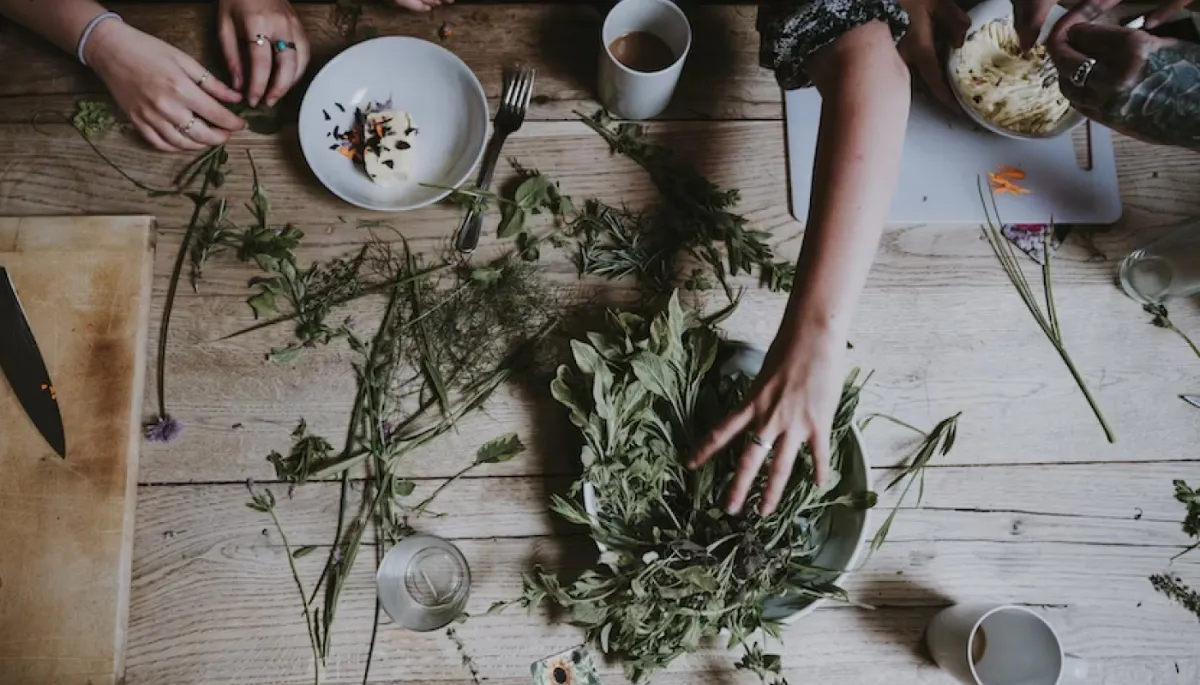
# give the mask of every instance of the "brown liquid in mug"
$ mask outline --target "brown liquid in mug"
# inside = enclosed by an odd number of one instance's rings
[[[626,67],[639,72],[657,72],[669,67],[676,61],[676,56],[667,43],[656,35],[646,31],[632,31],[617,38],[610,44],[609,49],[614,58]]]

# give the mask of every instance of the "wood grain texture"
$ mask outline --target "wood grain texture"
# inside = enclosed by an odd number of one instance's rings
[[[991,515],[971,512],[905,510],[898,518],[890,540],[847,585],[854,597],[879,607],[873,612],[841,607],[822,610],[785,631],[785,666],[819,682],[940,682],[916,649],[923,626],[939,608],[960,600],[1016,602],[1041,608],[1062,633],[1068,649],[1098,662],[1097,683],[1132,683],[1104,676],[1110,659],[1118,672],[1164,664],[1159,682],[1190,682],[1165,678],[1174,660],[1194,669],[1194,646],[1200,630],[1193,617],[1156,596],[1145,576],[1163,569],[1172,547],[1140,546],[1161,524],[1148,521],[1137,530],[1115,528],[1106,542],[1065,528],[1048,538],[1009,533],[1009,521],[989,531]],[[268,520],[239,505],[247,496],[240,486],[144,489],[139,519],[166,518],[171,528],[147,526],[138,531],[139,574],[136,586],[129,682],[302,682],[309,670],[304,633],[286,563]],[[593,563],[595,552],[582,537],[519,537],[514,518],[496,524],[509,528],[503,537],[458,539],[475,573],[469,610],[478,615],[493,601],[512,598],[519,592],[519,573],[538,561],[555,568],[583,568]],[[535,659],[580,641],[579,633],[539,612],[531,616],[513,608],[502,615],[470,619],[459,631],[485,679],[516,682]],[[384,627],[373,673],[379,682],[462,682],[453,648],[441,633],[417,634]],[[350,682],[359,677],[373,606],[369,565],[361,562],[343,595],[328,682]],[[294,500],[281,499],[280,512],[294,545],[324,541],[306,509],[315,503],[303,487]],[[681,660],[664,678],[713,677],[737,658],[712,645],[696,656]],[[478,488],[503,488],[504,479],[478,479],[447,500],[448,510],[461,512],[472,504],[488,507]],[[319,553],[300,559],[301,575],[310,582],[319,570]],[[1200,571],[1200,562],[1183,557],[1173,568],[1184,576]],[[925,526],[935,519],[954,535],[932,534]],[[613,665],[605,668],[604,681],[623,682]]]
[[[974,226],[914,226],[887,230],[856,320],[851,361],[877,371],[865,406],[927,424],[962,409],[965,441],[950,463],[1137,461],[1196,458],[1188,446],[1200,428],[1200,415],[1173,397],[1195,384],[1195,360],[1175,334],[1149,326],[1147,316],[1111,284],[1118,256],[1200,210],[1200,197],[1172,189],[1200,182],[1200,166],[1164,155],[1150,174],[1121,174],[1128,211],[1121,225],[1094,235],[1094,245],[1110,257],[1096,262],[1075,243],[1061,251],[1054,274],[1069,348],[1118,433],[1118,446],[1108,446],[1065,369],[1030,318]],[[284,328],[223,342],[217,339],[253,322],[244,300],[254,270],[223,256],[206,267],[198,295],[181,292],[172,332],[168,402],[188,427],[180,444],[146,449],[142,482],[221,481],[271,477],[263,455],[285,447],[289,430],[300,417],[332,437],[343,431],[354,388],[340,347],[312,350],[295,366],[268,366],[262,355],[288,335]],[[0,127],[0,211],[156,211],[165,227],[155,267],[155,327],[188,208],[186,200],[149,200],[91,154],[73,131],[59,125],[42,138],[23,126]],[[247,199],[249,170],[245,151],[253,151],[279,221],[295,221],[307,234],[301,262],[346,254],[365,237],[354,225],[359,218],[385,218],[401,229],[417,250],[441,250],[459,219],[455,211],[441,206],[393,216],[358,211],[327,196],[306,173],[289,142],[292,129],[278,138],[243,136],[233,150],[233,170],[225,190],[234,208]],[[788,256],[796,255],[802,227],[787,214],[781,131],[770,122],[661,123],[651,133],[682,152],[720,183],[743,190],[742,212]],[[654,200],[655,193],[635,165],[609,155],[602,140],[575,122],[534,122],[507,148],[516,158],[553,176],[576,198],[593,196],[637,206]],[[570,443],[566,425],[542,396],[519,393],[512,402],[499,401],[419,459],[424,476],[447,476],[466,462],[475,446],[485,438],[516,428],[544,447]],[[730,335],[764,344],[770,341],[783,308],[784,296],[765,293],[751,283],[740,314],[726,325]],[[104,141],[104,151],[141,179],[168,178],[181,162],[167,155],[147,154],[118,136]],[[579,284],[566,255],[547,249],[542,268],[554,283],[605,302],[631,300],[630,290],[591,281]],[[1184,304],[1173,313],[1184,330],[1200,331],[1200,309]],[[1126,156],[1144,165],[1156,148],[1122,140]],[[877,452],[878,463],[892,463],[902,454],[886,442]],[[1049,406],[1057,441],[1028,428],[1046,423]],[[550,406],[549,421],[534,422],[530,408]],[[551,465],[523,473],[563,473],[566,466]],[[360,317],[378,305],[367,302],[355,311]],[[501,169],[500,184],[511,181],[512,170]],[[712,292],[707,299],[715,307],[721,296]]]
[[[1090,659],[1089,685],[1193,685],[1200,680],[1199,629],[1193,617],[1155,593],[1146,579],[1185,544],[1170,479],[1200,479],[1200,414],[1174,397],[1200,388],[1200,366],[1180,339],[1158,328],[1112,285],[1116,261],[1131,248],[1200,213],[1200,157],[1116,137],[1124,217],[1117,226],[1090,234],[1103,262],[1073,241],[1059,255],[1054,281],[1068,346],[1117,432],[1119,443],[1108,445],[1061,362],[1031,320],[974,226],[906,226],[887,229],[855,322],[849,361],[876,371],[862,404],[923,426],[962,409],[958,447],[927,473],[924,504],[901,511],[887,544],[848,585],[855,597],[879,609],[827,608],[787,630],[783,665],[794,682],[869,685],[945,685],[949,680],[920,653],[921,632],[938,609],[956,601],[1005,601],[1035,606],[1062,632],[1067,648]],[[262,353],[286,339],[287,330],[273,329],[224,342],[218,338],[253,322],[244,298],[253,269],[223,255],[207,266],[197,294],[181,288],[169,342],[167,402],[186,430],[176,444],[142,446],[127,673],[130,685],[311,683],[310,654],[286,560],[268,519],[246,508],[245,478],[272,479],[266,452],[285,448],[298,418],[338,442],[355,392],[347,353],[339,346],[308,350],[296,365],[269,366]],[[599,12],[585,3],[462,4],[418,16],[369,2],[298,6],[315,52],[310,74],[344,46],[378,35],[411,35],[433,40],[443,24],[454,30],[445,44],[478,73],[494,109],[503,65],[520,60],[540,71],[530,120],[504,151],[558,179],[566,193],[641,206],[656,198],[646,176],[571,118],[573,110],[592,112]],[[567,569],[592,565],[596,553],[579,533],[553,520],[545,506],[550,493],[563,492],[576,468],[577,438],[540,383],[504,389],[485,409],[403,466],[421,497],[466,464],[482,441],[515,429],[533,449],[518,460],[482,469],[449,487],[434,508],[447,516],[421,522],[422,529],[458,540],[476,572],[470,611],[517,594],[520,574],[538,560]],[[758,67],[753,6],[690,7],[697,44],[667,118],[650,129],[717,182],[742,189],[741,211],[789,258],[798,252],[803,227],[789,215],[781,98],[770,73]],[[34,111],[71,112],[77,99],[99,95],[103,85],[55,49],[8,26],[0,32],[0,64],[18,58],[29,65],[0,81],[0,215],[151,213],[159,218],[161,249],[154,259],[151,334],[156,334],[171,266],[192,206],[187,200],[149,200],[96,157],[69,126],[29,123]],[[275,137],[238,134],[230,148],[234,169],[224,189],[239,220],[250,189],[246,151],[252,151],[279,220],[306,231],[301,262],[342,255],[364,240],[358,219],[387,219],[421,251],[443,248],[459,216],[440,206],[394,216],[362,211],[334,199],[311,177],[290,125]],[[458,630],[487,683],[525,685],[530,662],[580,642],[581,634],[545,613],[510,612],[470,621]],[[372,683],[463,683],[470,679],[446,635],[409,633],[383,626]],[[326,676],[329,683],[360,683],[373,607],[371,569],[362,556],[344,596]],[[211,4],[116,4],[127,20],[215,66]],[[329,543],[337,487],[319,482],[295,490],[271,483],[293,545]],[[564,299],[614,305],[634,301],[629,283],[579,282],[565,255],[545,249],[542,270]],[[187,160],[152,152],[134,138],[113,134],[99,141],[101,149],[135,177],[161,184]],[[654,679],[660,685],[746,683],[729,669],[736,656],[712,644]],[[725,327],[732,337],[768,343],[785,302],[748,282],[743,305]],[[867,430],[873,482],[880,488],[914,443],[910,434],[881,422]],[[1200,306],[1180,302],[1171,315],[1183,329],[1200,334]],[[1170,567],[1200,585],[1200,557],[1195,553]],[[298,561],[306,584],[319,573],[320,551]],[[379,303],[366,301],[346,309],[367,325]],[[607,664],[603,682],[622,683],[618,664]],[[689,298],[715,307],[723,298],[715,292]],[[878,524],[895,495],[886,492],[873,520]],[[295,118],[295,94],[284,102],[285,117]],[[514,173],[502,164],[497,182],[510,184]],[[488,237],[480,257],[501,249]],[[143,391],[152,398],[156,386],[147,374]]]
[[[295,6],[311,45],[312,60],[306,77],[283,102],[286,115],[294,121],[306,82],[339,50],[361,40],[386,35],[414,36],[439,43],[462,58],[477,73],[494,108],[499,99],[502,67],[521,62],[539,70],[529,120],[572,118],[572,110],[594,108],[595,70],[600,49],[599,32],[602,14],[590,4],[470,4],[440,7],[429,13],[412,13],[381,3],[340,9],[332,4]],[[758,35],[754,26],[755,6],[693,6],[688,10],[694,33],[693,49],[672,105],[661,118],[731,118],[782,119],[782,101],[772,73],[758,66]],[[104,92],[103,83],[67,54],[13,26],[0,36],[0,64],[20,63],[29,65],[0,81],[0,122],[23,121],[33,112],[4,101],[15,96],[42,96]],[[111,3],[129,23],[180,48],[220,75],[224,61],[215,42],[215,10],[211,4],[178,3],[166,8],[147,3]],[[443,25],[453,32],[445,41],[438,37]]]
[[[0,219],[0,260],[13,279],[53,381],[62,412],[67,446],[65,461],[53,453],[4,384],[0,392],[0,550],[0,681],[35,685],[74,685],[115,683],[122,677],[130,583],[142,381],[150,284],[153,219],[142,217]]]

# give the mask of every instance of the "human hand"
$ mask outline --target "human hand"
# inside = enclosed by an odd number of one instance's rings
[[[303,75],[309,61],[310,49],[303,27],[288,0],[220,0],[218,10],[218,29],[221,47],[229,67],[234,89],[241,91],[244,87],[247,103],[255,108],[264,98],[268,106],[273,106]],[[247,79],[245,65],[249,61],[249,75]],[[277,44],[281,40],[285,49],[279,50]]]
[[[955,47],[961,47],[971,23],[967,14],[952,0],[902,0],[902,5],[909,15],[910,23],[908,31],[898,46],[899,53],[912,70],[916,72],[929,90],[938,100],[952,109],[956,109],[957,105],[946,79],[945,71],[938,56],[935,39],[935,35],[940,32],[946,35]]]
[[[429,11],[435,7],[447,4],[452,4],[454,0],[391,0],[396,6],[418,12],[425,12]]]
[[[225,142],[233,131],[243,129],[247,123],[218,102],[237,103],[241,96],[208,72],[190,56],[169,44],[118,21],[107,21],[98,25],[86,47],[86,60],[105,83],[117,105],[128,115],[133,125],[152,146],[163,151],[198,150]]]
[[[1091,119],[1146,142],[1200,148],[1200,44],[1153,36],[1143,31],[1095,24],[1083,23],[1071,27],[1061,39],[1050,43],[1049,47],[1060,77],[1060,89],[1073,105]]]
[[[781,331],[773,343],[746,403],[717,426],[697,452],[689,466],[694,469],[704,464],[743,433],[747,433],[751,440],[742,455],[726,504],[727,510],[733,514],[740,512],[758,473],[769,455],[773,453],[766,488],[759,506],[759,513],[766,516],[774,512],[788,483],[794,463],[805,443],[809,444],[813,456],[815,481],[819,484],[826,482],[829,473],[831,428],[842,385],[840,373],[845,343],[825,333],[807,334],[801,331],[794,335]]]
[[[1019,45],[1022,50],[1027,51],[1033,48],[1053,7],[1057,4],[1057,0],[1012,0],[1014,15],[1014,26],[1019,39]],[[1120,1],[1116,0],[1113,4]]]

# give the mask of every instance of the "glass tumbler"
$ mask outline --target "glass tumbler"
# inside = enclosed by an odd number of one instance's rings
[[[1121,261],[1118,271],[1121,288],[1129,297],[1144,304],[1159,304],[1168,299],[1191,296],[1200,292],[1200,221],[1195,221],[1173,231],[1165,236],[1135,250]]]
[[[384,557],[377,573],[377,593],[383,608],[396,624],[413,631],[432,631],[446,626],[459,616],[465,607],[468,598],[470,582],[470,570],[465,558],[456,546],[444,539],[428,535],[415,535],[404,539],[390,549]]]

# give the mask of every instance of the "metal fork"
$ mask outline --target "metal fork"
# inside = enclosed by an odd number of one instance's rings
[[[535,76],[535,69],[521,67],[506,73],[500,104],[494,123],[494,132],[485,153],[476,187],[481,190],[488,190],[503,146],[508,136],[521,128],[530,102]],[[477,205],[469,210],[457,232],[455,246],[459,252],[470,253],[477,247],[482,227],[482,211]]]

